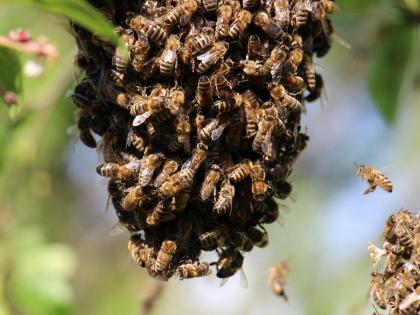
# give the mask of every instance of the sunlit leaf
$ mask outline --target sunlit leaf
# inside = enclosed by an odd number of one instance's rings
[[[395,119],[402,87],[404,82],[404,77],[409,66],[411,54],[414,42],[413,29],[407,26],[400,25],[398,26],[393,25],[383,29],[377,42],[374,46],[371,58],[371,62],[368,71],[368,87],[378,109],[384,118],[388,123],[392,123]]]
[[[376,7],[377,7],[380,2],[380,0],[367,0],[369,1],[363,0],[337,0],[337,4],[340,9],[340,11],[345,12],[351,11],[354,12],[362,12],[371,8]]]

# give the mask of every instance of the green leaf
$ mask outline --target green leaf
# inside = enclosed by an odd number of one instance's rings
[[[404,83],[404,78],[410,62],[410,58],[414,43],[414,33],[411,27],[403,25],[389,25],[383,29],[377,42],[374,46],[370,65],[368,71],[368,87],[371,94],[379,111],[388,123],[393,123],[395,119],[402,88]]]
[[[0,0],[0,3],[15,3],[20,4],[33,5],[52,13],[64,16],[79,24],[94,33],[103,38],[108,40],[115,45],[118,45],[119,41],[117,34],[114,31],[114,27],[105,17],[90,4],[83,0],[64,0],[60,1],[54,0]]]
[[[22,86],[22,72],[21,65],[18,54],[14,51],[4,47],[0,47],[0,84],[3,89],[14,92],[18,94],[21,92]]]

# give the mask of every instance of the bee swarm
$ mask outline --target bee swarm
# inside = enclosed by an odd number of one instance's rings
[[[390,314],[415,315],[420,314],[420,213],[414,214],[406,210],[402,210],[397,213],[389,217],[385,226],[383,234],[384,238],[384,242],[382,248],[377,247],[370,242],[368,246],[373,267],[377,270],[371,274],[371,286],[370,293],[373,300],[380,309],[391,309]],[[384,256],[384,263],[379,262]],[[381,271],[378,271],[378,266]]]
[[[322,77],[313,68],[313,56],[323,57],[330,50],[333,28],[327,16],[335,10],[335,2],[327,0],[228,0],[176,0],[148,1],[91,1],[115,26],[128,50],[128,54],[77,25],[72,25],[79,50],[76,61],[86,76],[76,87],[72,97],[79,110],[77,124],[81,141],[89,147],[97,146],[92,131],[102,137],[101,146],[105,163],[96,168],[100,175],[110,178],[108,190],[119,221],[132,233],[128,247],[135,261],[154,277],[167,279],[174,275],[182,279],[208,275],[210,265],[199,260],[201,250],[217,252],[216,275],[221,278],[231,277],[243,265],[243,252],[268,245],[268,235],[262,225],[273,223],[280,215],[274,197],[286,199],[293,188],[287,180],[296,159],[310,139],[301,129],[300,122],[305,100],[314,101],[320,96],[323,85]]]

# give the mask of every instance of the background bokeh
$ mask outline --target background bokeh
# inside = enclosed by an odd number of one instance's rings
[[[340,9],[333,18],[339,38],[335,38],[334,46],[328,57],[316,61],[318,70],[324,77],[326,84],[322,102],[308,104],[304,122],[311,140],[298,162],[292,177],[295,198],[283,201],[291,210],[283,213],[285,224],[269,225],[270,245],[264,249],[256,249],[246,256],[244,267],[249,283],[247,290],[241,287],[239,273],[221,288],[215,276],[185,281],[169,280],[152,314],[290,314],[357,314],[371,314],[371,302],[367,298],[371,268],[366,247],[368,241],[378,242],[382,228],[388,215],[403,207],[417,212],[420,204],[420,136],[420,48],[418,23],[411,35],[415,37],[413,51],[408,55],[401,49],[388,64],[380,65],[398,73],[400,62],[408,65],[398,87],[385,82],[379,87],[385,91],[402,90],[391,110],[376,106],[368,91],[367,77],[372,76],[368,71],[377,63],[375,52],[387,36],[394,36],[398,26],[390,27],[393,21],[402,18],[390,1],[344,1],[338,1]],[[0,0],[0,35],[5,35],[12,29],[23,27],[29,30],[34,38],[44,36],[58,48],[58,57],[55,63],[47,63],[41,76],[36,78],[24,77],[19,113],[11,117],[5,105],[0,107],[0,315],[123,314],[129,315],[142,314],[141,301],[152,282],[144,270],[132,263],[126,248],[128,233],[118,234],[114,228],[117,218],[107,203],[106,183],[94,172],[99,158],[96,151],[77,144],[74,136],[68,134],[67,130],[73,123],[73,106],[65,93],[80,79],[73,62],[76,49],[67,21],[29,6],[4,4]],[[394,182],[394,192],[389,194],[379,191],[367,196],[361,195],[366,186],[355,174],[354,162],[369,164],[384,170]],[[267,284],[267,270],[277,260],[287,260],[292,270],[287,284],[288,303],[273,295]],[[342,38],[352,46],[350,50],[339,43]],[[23,65],[31,56],[20,56]]]

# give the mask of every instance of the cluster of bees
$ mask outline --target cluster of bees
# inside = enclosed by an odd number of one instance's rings
[[[377,270],[371,274],[371,285],[370,294],[377,307],[384,310],[389,308],[390,314],[397,315],[416,315],[420,314],[420,213],[414,214],[406,210],[400,210],[399,212],[389,217],[386,223],[383,234],[384,238],[382,249],[369,242],[368,248],[373,267]],[[380,313],[375,312],[375,315]]]
[[[324,80],[313,68],[313,56],[323,57],[331,46],[332,25],[327,16],[335,10],[335,2],[327,0],[148,0],[144,1],[91,1],[115,26],[127,50],[117,48],[77,25],[72,25],[79,49],[76,62],[86,75],[76,87],[71,97],[78,108],[77,123],[80,140],[89,147],[99,147],[103,153],[104,163],[96,169],[100,175],[110,178],[108,190],[119,220],[131,233],[128,248],[134,260],[152,276],[165,280],[174,275],[181,279],[208,275],[211,264],[215,266],[217,278],[229,278],[242,267],[245,252],[268,245],[268,235],[263,225],[275,222],[281,214],[274,197],[286,199],[292,191],[292,186],[287,180],[295,160],[305,147],[309,138],[301,129],[300,122],[305,100],[314,102],[321,94]],[[210,264],[199,260],[201,251],[216,251],[218,259]],[[102,137],[99,145],[92,132]]]

